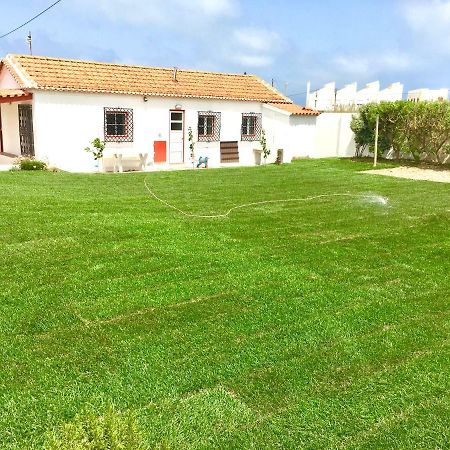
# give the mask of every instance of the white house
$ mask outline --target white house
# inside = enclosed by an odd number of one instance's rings
[[[359,90],[356,82],[346,85],[340,89],[336,89],[336,83],[332,82],[324,85],[324,87],[309,94],[309,81],[307,89],[307,99],[306,106],[320,111],[325,111],[352,110],[369,103],[375,103],[402,100],[404,85],[398,82],[390,85],[383,89],[380,89],[380,81],[369,83],[363,88]]]
[[[308,84],[307,103],[307,107],[315,110],[322,111],[327,111],[332,110],[336,102],[336,82],[332,82],[326,84],[320,89],[309,94],[309,86]]]
[[[356,97],[356,104],[359,106],[378,101],[378,97],[380,90],[380,81],[377,81],[366,84],[366,86],[357,92]]]
[[[390,102],[401,101],[403,98],[404,85],[400,82],[396,82],[391,84],[386,88],[379,91],[378,98],[378,102]]]
[[[337,90],[336,95],[336,105],[344,107],[352,107],[356,105],[357,83],[355,82],[350,84],[346,85],[341,89]]]
[[[448,99],[449,91],[448,89],[438,89],[434,90],[425,88],[420,89],[412,90],[408,92],[408,101],[416,102],[423,101],[431,101],[446,100]]]
[[[195,161],[201,156],[208,157],[211,166],[234,165],[252,165],[256,163],[262,129],[266,132],[268,146],[271,150],[270,161],[276,160],[278,150],[282,149],[284,162],[289,162],[293,157],[310,154],[314,145],[314,129],[318,112],[296,105],[264,81],[253,75],[219,73],[122,65],[22,55],[8,55],[0,62],[0,152],[4,155],[32,155],[52,166],[69,171],[89,171],[94,169],[93,157],[83,149],[96,137],[106,142],[106,156],[122,155],[125,163],[141,155],[148,155],[147,164],[181,167],[192,166],[187,130],[192,129],[195,143]]]

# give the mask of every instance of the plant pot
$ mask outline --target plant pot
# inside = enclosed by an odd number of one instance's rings
[[[94,171],[98,173],[101,172],[103,172],[103,161],[100,159],[96,160],[94,160]]]

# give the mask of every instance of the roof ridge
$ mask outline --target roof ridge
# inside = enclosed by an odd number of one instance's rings
[[[259,77],[254,74],[225,72],[221,71],[209,71],[197,69],[186,69],[177,67],[169,67],[153,66],[138,64],[115,63],[90,60],[67,58],[20,54],[11,53],[6,56],[18,58],[36,59],[53,61],[77,63],[99,65],[104,66],[123,67],[143,69],[164,70],[171,71],[175,68],[180,72],[197,73],[213,74],[229,76],[244,77],[255,77],[259,79]]]
[[[85,92],[104,92],[130,94],[201,98],[210,98],[262,102],[269,101],[283,103],[292,103],[292,100],[285,96],[257,75],[237,74],[186,69],[179,69],[179,83],[174,83],[172,73],[174,68],[167,68],[102,62],[40,56],[13,54],[8,54],[4,59],[6,65],[17,80],[20,87],[28,89],[38,89]]]
[[[259,80],[261,82],[268,88],[273,91],[273,92],[286,100],[286,103],[289,103],[294,104],[294,102],[288,97],[283,94],[279,91],[273,86],[264,80],[264,79],[257,77]]]

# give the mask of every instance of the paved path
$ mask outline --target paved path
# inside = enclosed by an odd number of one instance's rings
[[[412,167],[398,167],[391,169],[372,170],[361,172],[362,173],[376,175],[381,175],[402,178],[415,180],[430,181],[444,183],[450,183],[450,170],[443,170],[423,169]]]

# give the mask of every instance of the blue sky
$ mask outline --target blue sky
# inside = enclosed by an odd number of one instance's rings
[[[408,89],[423,87],[450,87],[450,0],[190,0],[63,0],[59,5],[25,28],[0,41],[0,54],[27,52],[26,36],[29,30],[34,34],[34,54],[149,65],[224,71],[256,73],[268,81],[274,78],[277,87],[284,91],[287,83],[288,94],[296,101],[303,101],[306,81],[311,80],[313,89],[333,79],[340,85],[356,81],[362,84],[379,79],[385,84],[401,80]],[[18,25],[49,5],[53,0],[0,0],[0,35]]]

